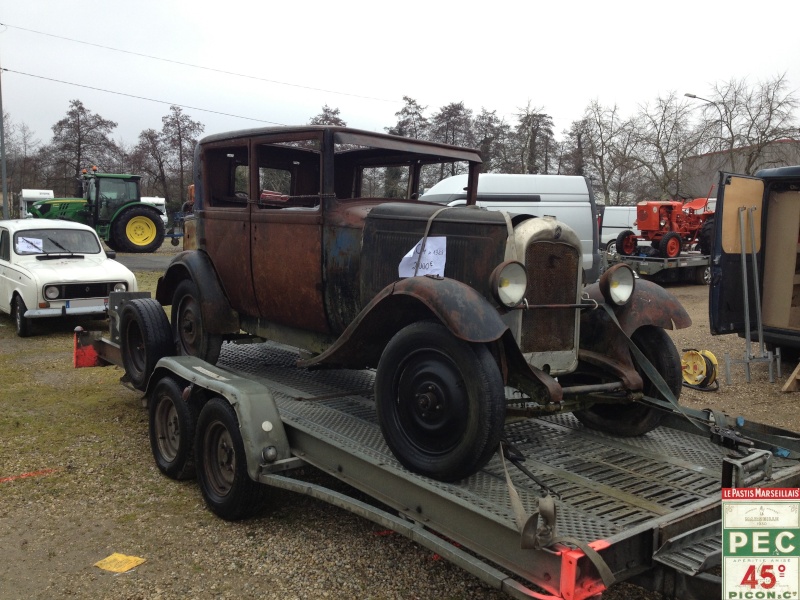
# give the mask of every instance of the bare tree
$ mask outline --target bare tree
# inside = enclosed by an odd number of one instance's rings
[[[169,181],[171,172],[170,159],[171,150],[168,141],[163,134],[153,129],[148,129],[140,133],[138,142],[130,158],[137,171],[143,175],[143,188],[152,190],[156,192],[160,191],[168,199]]]
[[[78,100],[72,100],[66,117],[60,120],[52,127],[53,135],[51,144],[56,155],[69,166],[72,176],[78,177],[82,168],[92,165],[96,165],[104,169],[109,166],[109,160],[115,149],[115,143],[109,136],[117,126],[116,122],[105,119],[89,110]]]
[[[530,100],[525,108],[521,109],[517,116],[518,120],[517,131],[519,141],[520,163],[521,172],[530,174],[541,173],[547,174],[551,171],[550,164],[558,155],[553,132],[553,122],[551,117],[543,112],[543,108],[531,108]]]
[[[483,160],[482,171],[491,172],[499,168],[504,163],[505,157],[502,151],[503,144],[508,140],[510,128],[503,120],[497,117],[496,111],[492,111],[482,108],[474,121],[474,137],[476,145],[480,152]]]
[[[696,153],[705,131],[692,126],[690,117],[691,107],[684,102],[679,102],[674,91],[666,97],[658,97],[653,107],[648,104],[642,105],[633,123],[636,142],[635,152],[632,156],[635,162],[646,174],[656,199],[681,198],[680,165],[685,158]]]
[[[429,127],[428,119],[423,115],[428,106],[420,106],[418,102],[408,96],[402,96],[405,104],[401,110],[395,113],[397,120],[396,124],[390,128],[386,128],[386,131],[391,134],[420,139],[427,139]]]
[[[344,127],[347,125],[345,121],[339,117],[341,111],[337,108],[330,108],[326,103],[322,108],[322,112],[319,114],[311,118],[309,122],[310,125],[321,125],[340,126]]]
[[[188,115],[184,114],[181,108],[173,105],[170,109],[170,113],[162,118],[162,129],[161,136],[169,149],[171,156],[171,166],[177,174],[177,191],[174,190],[174,186],[167,185],[165,192],[166,200],[169,204],[173,195],[178,199],[174,202],[179,204],[186,191],[191,178],[194,150],[198,138],[204,129],[204,125],[191,119]]]

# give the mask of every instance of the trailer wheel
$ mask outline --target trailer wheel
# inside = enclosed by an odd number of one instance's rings
[[[505,419],[505,394],[500,372],[488,348],[481,344],[470,344],[455,338],[442,324],[425,321],[407,326],[394,336],[386,347],[378,364],[375,385],[377,417],[387,444],[399,461],[410,470],[444,481],[455,481],[470,475],[485,465],[498,446]]]
[[[616,240],[616,250],[618,254],[625,256],[630,256],[636,253],[638,246],[638,241],[635,234],[632,230],[625,230],[620,232]]]
[[[172,334],[169,322],[160,303],[153,299],[145,298],[128,301],[124,304],[120,317],[121,354],[124,369],[132,385],[139,390],[143,390],[158,361],[162,358],[174,354],[172,343]]]
[[[659,243],[659,251],[661,255],[667,258],[674,258],[680,255],[681,252],[682,242],[681,236],[676,232],[667,232],[661,239]]]
[[[162,245],[165,235],[165,228],[157,211],[141,206],[136,206],[126,210],[113,222],[111,236],[115,245],[123,252],[140,253],[154,252]]]
[[[149,435],[151,448],[156,464],[161,472],[174,480],[188,479],[194,476],[194,436],[198,415],[197,405],[184,401],[181,387],[173,377],[162,377],[151,392],[148,405],[149,417]]]
[[[201,411],[198,421],[195,442],[195,456],[197,477],[203,497],[210,510],[220,517],[227,520],[237,520],[251,515],[260,507],[265,494],[266,486],[251,480],[248,474],[244,446],[235,411],[225,399],[216,397],[208,401]]]
[[[665,414],[660,410],[642,403],[631,404],[596,404],[588,409],[574,412],[575,416],[587,427],[616,435],[628,437],[643,435],[659,425]],[[636,345],[653,365],[665,381],[677,400],[682,388],[682,363],[676,348],[670,337],[663,329],[653,326],[645,326],[636,330],[631,338]],[[644,395],[664,399],[652,382],[637,368],[644,380]]]
[[[178,355],[194,356],[212,364],[216,363],[220,353],[222,342],[222,336],[208,333],[204,323],[200,303],[200,295],[197,286],[192,280],[186,279],[179,283],[173,296],[171,314],[171,319],[174,339]]]
[[[12,301],[12,312],[15,325],[16,333],[19,337],[29,337],[32,333],[32,326],[31,319],[25,317],[24,315],[27,310],[27,308],[23,300],[19,295],[15,295]]]
[[[695,274],[695,280],[694,282],[698,285],[710,285],[711,281],[711,269],[710,265],[705,265],[707,266],[696,267]]]

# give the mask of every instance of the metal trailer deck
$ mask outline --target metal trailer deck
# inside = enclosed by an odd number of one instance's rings
[[[609,255],[607,259],[609,266],[621,262],[627,264],[638,274],[643,277],[652,278],[657,281],[668,281],[672,282],[689,281],[699,284],[710,284],[710,256],[691,251],[674,258],[647,257],[637,256],[625,256],[618,254]]]
[[[260,482],[310,495],[362,515],[413,539],[516,598],[560,598],[571,600],[598,597],[605,588],[596,566],[577,545],[562,542],[535,549],[523,549],[502,460],[497,454],[482,471],[458,483],[443,483],[409,472],[399,464],[383,441],[372,401],[373,371],[298,369],[296,349],[270,343],[245,345],[225,344],[217,367],[189,356],[161,360],[195,385],[219,391],[223,380],[230,390],[241,384],[263,386],[275,401],[297,464],[309,463],[391,508],[378,508],[331,489],[284,474],[261,472]],[[674,426],[662,426],[640,438],[619,438],[584,428],[570,414],[551,417],[522,419],[506,425],[506,438],[525,455],[524,465],[556,494],[557,534],[589,544],[602,558],[618,581],[629,580],[672,597],[685,599],[721,597],[720,578],[706,573],[721,564],[721,481],[724,459],[730,450],[714,444],[705,433],[673,416]],[[528,516],[535,513],[543,491],[537,483],[506,461],[509,474]],[[797,487],[800,483],[800,469],[797,462],[774,457],[770,487]]]

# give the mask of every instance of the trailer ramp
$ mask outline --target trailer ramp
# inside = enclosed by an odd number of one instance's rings
[[[491,564],[483,571],[458,564],[518,597],[542,594],[519,588],[518,580],[544,589],[543,596],[576,600],[597,596],[605,589],[594,563],[573,544],[555,544],[547,548],[522,549],[519,529],[515,520],[501,457],[496,455],[483,470],[458,483],[442,483],[408,471],[399,464],[384,442],[377,421],[372,397],[373,371],[298,369],[296,350],[279,344],[224,345],[218,367],[263,383],[274,395],[294,455],[360,490],[391,508],[410,527],[408,532],[420,527],[446,537]],[[583,542],[598,552],[618,581],[631,580],[657,591],[683,598],[719,597],[719,579],[705,573],[720,564],[720,495],[723,459],[732,451],[712,443],[699,429],[693,432],[663,426],[644,436],[624,439],[585,428],[569,414],[521,420],[506,425],[506,439],[523,454],[525,467],[555,495],[558,535]],[[507,463],[511,479],[527,514],[535,514],[544,491],[536,482]],[[797,462],[775,457],[770,485],[795,486],[800,480]],[[326,493],[265,472],[261,481],[314,495],[348,508],[345,500],[324,497]],[[497,577],[497,568],[515,577]]]

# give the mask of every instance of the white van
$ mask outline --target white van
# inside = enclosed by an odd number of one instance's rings
[[[516,214],[529,214],[535,216],[553,216],[573,229],[581,239],[583,251],[583,264],[587,282],[595,282],[599,276],[600,267],[598,221],[595,201],[591,186],[586,178],[579,176],[509,174],[489,174],[479,175],[477,201],[478,206],[492,210],[502,210]],[[466,204],[467,173],[443,179],[421,195],[420,200],[455,206]]]
[[[637,208],[635,204],[628,206],[606,206],[602,210],[600,240],[600,247],[610,252],[614,251],[618,235],[623,231],[627,230],[631,230],[638,235],[640,233],[635,225]]]
[[[168,218],[166,212],[166,202],[165,198],[161,197],[144,197],[140,197],[142,202],[153,206],[158,209],[161,214],[161,219],[165,227],[167,226]]]

